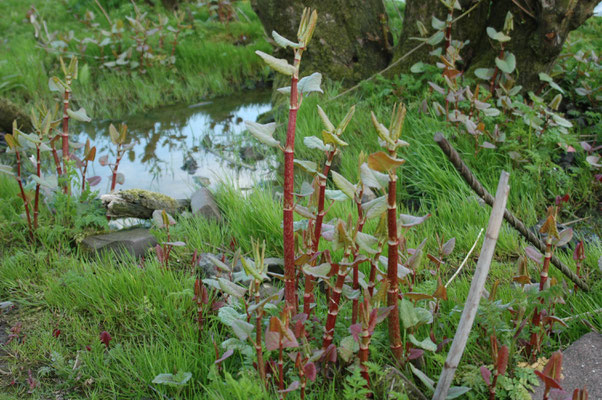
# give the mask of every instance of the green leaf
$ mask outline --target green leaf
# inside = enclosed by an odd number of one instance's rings
[[[405,330],[415,327],[419,326],[423,324],[428,324],[432,323],[433,319],[432,314],[427,310],[423,308],[414,306],[412,302],[404,298],[401,301],[399,305],[399,313]]]
[[[244,341],[251,335],[254,329],[254,325],[251,324],[245,321],[240,319],[236,319],[231,326],[235,334],[239,340]]]
[[[280,143],[276,139],[272,138],[276,128],[276,123],[260,124],[256,122],[248,121],[244,121],[248,131],[258,140],[263,143],[271,147],[279,147]]]
[[[226,293],[234,297],[238,298],[242,298],[246,292],[248,290],[230,281],[223,278],[218,278],[218,281],[221,289]]]
[[[294,159],[294,164],[299,166],[306,171],[312,174],[320,174],[317,170],[317,165],[315,162],[306,160],[302,160]]]
[[[353,200],[355,197],[356,190],[356,186],[350,182],[344,177],[335,171],[331,171],[333,181],[337,187],[339,189],[348,197]]]
[[[109,128],[109,132],[112,143],[117,144],[119,144],[119,133],[113,124],[110,124]]]
[[[434,391],[435,390],[434,385],[434,381],[428,377],[425,373],[418,369],[411,363],[407,363],[410,367],[412,371],[425,386],[432,391]]]
[[[342,339],[338,348],[339,355],[345,362],[349,362],[353,356],[355,352],[359,352],[359,343],[355,341],[355,339],[351,335]]]
[[[329,151],[331,148],[331,146],[324,144],[324,142],[319,138],[315,136],[308,136],[304,137],[303,141],[306,147],[313,149],[318,149],[324,151]]]
[[[318,105],[317,104],[318,112],[318,113],[327,131],[332,132],[336,129],[322,108]]]
[[[420,348],[431,352],[435,352],[437,349],[437,345],[428,337],[421,341],[420,341],[416,338],[415,338],[413,334],[409,334],[408,337],[412,343],[416,346]]]
[[[487,31],[488,36],[492,39],[502,43],[505,42],[509,41],[512,39],[510,37],[506,35],[502,32],[498,32],[493,28],[491,27],[487,27],[486,31]]]
[[[330,190],[326,189],[325,192],[325,197],[330,200],[337,201],[344,201],[348,200],[348,198],[343,191],[339,190]]]
[[[289,47],[296,48],[300,47],[300,44],[298,43],[293,42],[288,39],[285,38],[279,34],[275,31],[272,31],[272,36],[275,42],[280,46],[284,48]]]
[[[298,91],[304,94],[313,92],[317,92],[324,93],[320,86],[322,81],[322,73],[316,72],[308,76],[301,78],[298,83]]]
[[[152,383],[166,385],[172,387],[178,387],[183,386],[190,380],[192,376],[192,372],[179,372],[175,375],[169,373],[159,374],[153,379]]]
[[[378,243],[378,239],[371,235],[358,231],[356,235],[356,242],[359,248],[369,254],[376,254],[378,251],[374,248]]]
[[[354,114],[355,110],[355,105],[352,105],[343,119],[339,124],[337,128],[337,135],[340,135],[344,132],[352,118]]]
[[[324,263],[320,265],[315,267],[312,267],[308,265],[304,266],[303,269],[304,273],[314,277],[325,279],[327,280],[328,279],[328,275],[331,269],[331,265],[328,263]]]
[[[449,388],[446,398],[446,400],[451,400],[459,397],[471,390],[471,388],[462,386],[453,386]]]
[[[247,274],[252,276],[256,279],[262,282],[263,278],[259,273],[255,267],[255,264],[251,261],[243,257],[242,256],[240,260],[244,269]]]
[[[365,213],[365,217],[368,219],[379,217],[387,210],[387,200],[386,196],[382,196],[375,199],[361,205],[361,206]]]
[[[421,73],[425,71],[426,69],[426,64],[425,64],[422,62],[417,62],[411,66],[410,71],[413,73]]]
[[[91,118],[87,115],[86,111],[83,107],[76,111],[72,111],[71,109],[67,109],[67,113],[71,118],[81,122],[90,122]]]
[[[389,174],[384,174],[373,170],[364,162],[360,167],[360,178],[363,184],[371,188],[383,189],[387,187],[390,180]]]
[[[495,62],[497,67],[502,71],[506,73],[510,74],[515,70],[516,66],[516,59],[514,55],[514,54],[508,52],[505,56],[504,60],[502,60],[498,57],[496,57]]]
[[[266,63],[276,71],[288,76],[291,76],[296,71],[295,67],[291,65],[284,59],[279,59],[272,56],[261,51],[257,50],[255,53],[261,57]]]
[[[431,21],[431,26],[436,30],[441,30],[445,28],[446,26],[446,22],[439,19],[434,16],[432,16]]]
[[[476,76],[481,79],[488,80],[492,78],[494,74],[495,70],[492,68],[477,68],[474,72],[475,76]]]
[[[64,93],[67,87],[68,86],[57,77],[51,77],[49,80],[48,84],[50,91]]]
[[[434,46],[441,42],[444,39],[445,35],[443,31],[438,31],[427,40],[427,43],[432,46]]]
[[[335,134],[329,132],[325,130],[322,131],[323,139],[325,144],[335,144],[338,146],[343,147],[348,145],[348,143],[347,143],[342,140]]]

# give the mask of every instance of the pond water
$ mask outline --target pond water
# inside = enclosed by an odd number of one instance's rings
[[[104,120],[78,125],[74,130],[79,132],[76,140],[83,144],[88,137],[97,150],[96,161],[88,167],[87,177],[98,175],[103,179],[94,189],[106,194],[110,186],[110,170],[108,166],[101,166],[98,158],[108,153],[110,163],[115,161],[115,146],[110,141],[108,127],[112,123],[117,127],[122,122],[128,125],[128,140],[134,143],[121,160],[118,171],[125,175],[124,185],[117,185],[117,189],[144,189],[163,193],[175,198],[186,198],[199,186],[214,186],[222,181],[243,189],[249,188],[263,181],[272,179],[277,162],[273,156],[266,156],[264,150],[250,134],[244,132],[244,120],[256,121],[257,116],[271,109],[269,89],[239,93],[228,97],[219,98],[193,105],[180,105],[163,107],[115,121]]]

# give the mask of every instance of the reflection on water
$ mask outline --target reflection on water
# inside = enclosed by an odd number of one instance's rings
[[[125,185],[117,185],[118,189],[140,188],[160,192],[176,198],[188,197],[198,185],[213,185],[223,181],[232,183],[241,188],[247,188],[260,181],[272,179],[276,162],[273,157],[265,158],[262,147],[248,134],[243,134],[245,120],[255,120],[258,115],[270,109],[270,92],[262,90],[242,93],[197,104],[163,107],[141,114],[128,117],[121,121],[95,121],[77,126],[80,132],[77,140],[84,143],[87,137],[97,148],[97,161],[89,167],[88,176],[100,175],[103,181],[95,188],[102,193],[108,192],[110,181],[110,168],[100,166],[98,160],[101,155],[110,154],[109,158],[113,163],[115,146],[109,141],[108,128],[110,123],[117,124],[123,122],[128,125],[128,140],[133,140],[136,145],[123,157],[118,170],[125,175]]]

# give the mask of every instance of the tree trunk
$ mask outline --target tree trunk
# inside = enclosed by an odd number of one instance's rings
[[[493,67],[495,58],[499,52],[499,48],[492,46],[492,42],[485,31],[489,25],[498,31],[502,30],[507,11],[514,15],[514,29],[511,33],[511,40],[505,48],[516,56],[517,64],[518,82],[530,91],[540,85],[538,73],[549,71],[559,54],[570,31],[576,29],[591,16],[599,0],[483,0],[475,9],[452,27],[452,40],[471,40],[462,53],[465,69],[470,77],[475,69],[481,67]],[[410,37],[420,37],[416,21],[421,21],[432,35],[434,31],[431,25],[431,19],[433,15],[442,20],[446,19],[447,11],[439,0],[408,0],[404,18],[405,22],[399,43],[394,52],[394,61],[400,58],[420,43]],[[419,61],[432,62],[433,58],[429,56],[430,46],[424,46],[421,50],[413,53],[390,71],[391,74],[408,72],[413,64]],[[455,11],[454,18],[469,9],[479,0],[461,0],[462,11]]]
[[[285,2],[281,0],[252,0],[252,6],[259,17],[268,35],[274,30],[283,36],[293,41],[297,41],[296,34],[303,7],[310,7],[318,11],[318,22],[313,38],[301,64],[302,76],[318,72],[331,79],[341,81],[346,85],[350,85],[368,77],[387,66],[391,58],[392,40],[389,32],[386,14],[382,0],[294,0]],[[275,57],[289,58],[290,52],[275,48]]]

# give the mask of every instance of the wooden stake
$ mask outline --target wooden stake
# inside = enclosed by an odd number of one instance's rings
[[[471,286],[457,330],[432,399],[436,400],[445,399],[462,355],[474,321],[491,263],[503,218],[509,190],[508,182],[509,174],[503,170],[501,174],[484,241]]]

